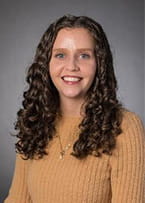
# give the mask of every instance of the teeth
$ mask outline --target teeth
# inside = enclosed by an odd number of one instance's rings
[[[72,77],[63,77],[63,80],[73,82],[74,81],[75,82],[80,81],[80,78]]]

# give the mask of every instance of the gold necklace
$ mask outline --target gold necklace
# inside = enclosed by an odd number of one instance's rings
[[[59,132],[57,135],[59,139],[60,149],[61,150],[60,153],[59,158],[62,159],[63,159],[65,154],[66,154],[66,151],[73,145],[69,142],[63,149],[63,147],[61,139]],[[75,126],[75,134],[77,138],[78,132],[79,134],[78,128],[77,130]],[[71,139],[74,140],[70,142],[72,142],[75,140]],[[78,127],[78,126],[77,125],[77,127]]]
[[[64,149],[63,148],[60,136],[59,135],[59,139],[60,147],[61,149],[59,158],[62,159],[63,159],[64,156],[66,152],[71,146],[71,144],[69,143],[66,145]]]
[[[68,128],[67,127],[68,131],[72,129],[73,129],[72,131],[68,132],[69,136],[67,137],[69,137],[69,141],[67,145],[64,147],[63,148],[61,137],[61,130],[60,130],[63,125],[65,125],[64,122],[66,118],[67,122],[69,122],[68,119],[68,118],[61,117],[58,115],[56,122],[57,129],[56,132],[56,137],[60,138],[59,139],[60,150],[59,155],[59,159],[63,160],[61,159],[63,159],[65,154],[66,154],[67,150],[71,149],[70,148],[73,144],[76,139],[77,138],[78,138],[80,132],[79,125],[80,121],[81,123],[82,117],[76,117],[75,119],[75,117],[71,119],[73,121],[74,119],[73,126],[70,127],[72,128]],[[61,124],[62,119],[63,121]]]

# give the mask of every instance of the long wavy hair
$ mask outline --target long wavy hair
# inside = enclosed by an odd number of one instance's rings
[[[59,95],[50,77],[49,70],[49,64],[51,57],[53,45],[59,31],[64,28],[84,28],[88,30],[94,39],[95,43],[95,53],[97,69],[95,78],[88,92],[85,103],[84,117],[79,125],[80,131],[78,138],[74,144],[72,155],[80,159],[85,157],[90,154],[97,156],[101,156],[102,152],[111,155],[112,149],[115,148],[116,142],[115,137],[122,132],[121,128],[122,112],[121,114],[122,105],[117,98],[116,92],[118,88],[116,78],[114,72],[112,55],[108,41],[101,25],[89,17],[83,16],[64,15],[64,16],[58,19],[50,25],[42,37],[37,47],[36,53],[32,65],[29,67],[26,79],[28,86],[28,90],[24,91],[23,96],[22,106],[17,114],[17,120],[15,124],[15,130],[17,130],[17,134],[15,135],[18,139],[17,143],[15,144],[16,152],[24,155],[25,159],[34,159],[36,156],[40,158],[47,154],[46,147],[53,138],[55,131],[55,123],[60,106]]]

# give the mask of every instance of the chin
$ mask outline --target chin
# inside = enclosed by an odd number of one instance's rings
[[[70,99],[83,99],[85,97],[81,94],[78,94],[71,93],[67,94],[63,94],[63,97]]]

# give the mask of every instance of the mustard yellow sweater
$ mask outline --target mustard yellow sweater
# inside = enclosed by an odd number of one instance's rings
[[[49,154],[42,159],[38,160],[28,160],[26,161],[21,159],[20,155],[17,155],[14,175],[11,187],[7,199],[3,202],[8,203],[145,203],[145,131],[141,119],[134,113],[129,111],[125,111],[122,126],[123,132],[117,138],[117,145],[113,152],[112,156],[105,155],[104,153],[102,157],[97,157],[90,155],[85,159],[80,160],[70,155],[72,148],[67,151],[63,159],[59,159],[60,153],[60,148],[59,137],[55,136],[55,137],[47,148]],[[62,145],[65,146],[71,141],[70,138],[75,140],[73,133],[76,126],[80,121],[80,118],[66,117],[58,123],[57,132],[61,137]]]

